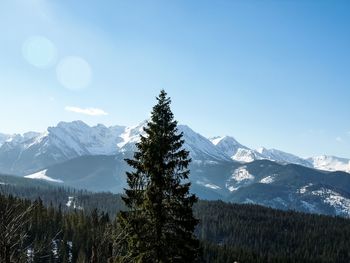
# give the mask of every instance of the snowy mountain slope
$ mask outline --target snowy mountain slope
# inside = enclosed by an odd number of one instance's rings
[[[15,143],[15,144],[24,142],[33,138],[39,135],[41,133],[35,132],[27,132],[22,135],[20,134],[14,134],[10,135],[8,134],[4,134],[0,133],[0,147],[5,143]]]
[[[350,159],[336,157],[334,156],[321,155],[323,156],[318,156],[306,159],[312,164],[314,168],[322,170],[333,171],[344,171],[350,173]]]
[[[60,122],[57,126],[48,128],[45,132],[41,133],[29,132],[22,135],[17,134],[11,135],[0,134],[0,172],[11,174],[25,175],[35,172],[48,166],[72,159],[80,156],[91,155],[113,155],[121,152],[131,152],[135,151],[135,143],[139,141],[140,135],[144,133],[143,128],[146,124],[146,121],[132,127],[118,126],[107,127],[101,124],[91,127],[80,120],[71,122]],[[279,150],[262,148],[255,150],[249,148],[241,144],[232,137],[227,136],[208,139],[196,132],[186,125],[179,125],[179,131],[184,133],[185,144],[184,147],[189,150],[192,160],[198,163],[228,161],[236,161],[244,163],[265,159],[282,163],[293,163],[318,169],[332,171],[339,170],[350,172],[350,160],[329,156],[322,156],[306,159]]]
[[[147,121],[144,121],[139,124],[135,126],[131,127],[126,127],[123,132],[120,136],[121,140],[117,145],[119,147],[122,152],[134,151],[137,149],[136,148],[135,144],[140,141],[140,135],[144,135],[145,133],[143,129],[147,123]]]
[[[190,152],[191,158],[194,160],[218,160],[216,161],[225,160],[230,160],[229,156],[213,145],[210,140],[192,130],[191,128],[186,125],[178,125],[179,132],[183,132],[184,136],[183,138],[185,141],[184,147]]]
[[[80,156],[87,155],[110,154],[115,154],[119,150],[117,145],[121,140],[120,135],[126,128],[122,126],[115,126],[107,128],[103,125],[99,125],[91,127],[80,121],[72,122],[60,122],[56,127],[50,127],[44,132],[40,134],[34,133],[13,136],[5,142],[0,148],[0,171],[4,173],[13,174],[27,174],[38,170],[48,166]]]
[[[25,178],[34,179],[49,181],[50,182],[63,183],[63,181],[58,179],[54,179],[46,175],[47,170],[46,169],[29,175],[24,176]]]
[[[311,163],[309,161],[292,154],[288,153],[275,149],[267,149],[263,147],[260,148],[256,150],[259,153],[266,159],[279,162],[282,163],[292,163],[302,165],[308,167],[313,167]]]
[[[108,128],[101,124],[91,127],[81,121],[75,121],[70,123],[64,122],[59,123],[56,127],[52,127],[48,129],[52,145],[55,145],[63,151],[69,149],[75,152],[78,156],[87,155],[113,154],[117,152],[117,145],[121,140],[120,136],[126,127],[120,126],[116,126]]]
[[[121,193],[126,185],[126,178],[125,173],[128,167],[124,160],[126,156],[122,154],[118,154],[116,155],[98,155],[82,156],[56,164],[50,166],[31,175],[25,176],[27,178],[40,179],[49,181],[62,182],[67,186],[82,189],[86,189],[94,191],[111,191],[117,193]],[[41,178],[43,174],[46,178]]]
[[[0,134],[0,148],[1,146],[10,136],[10,135],[5,134],[1,133]]]
[[[299,211],[343,216],[350,217],[350,176],[344,172],[328,172],[293,164],[281,164],[266,160],[260,160],[245,164],[233,170],[232,175],[227,179],[226,184],[227,189],[231,192],[228,196],[227,200],[240,203],[252,203],[282,209],[294,209]]]
[[[183,132],[185,142],[184,147],[190,151],[191,158],[194,160],[211,160],[209,159],[218,160],[227,160],[229,159],[227,155],[216,148],[208,139],[201,135],[193,131],[192,129],[185,125],[178,125],[179,132]],[[147,121],[145,121],[134,127],[127,127],[121,135],[122,141],[116,145],[118,145],[122,152],[134,151],[136,150],[135,143],[139,142],[141,134],[145,135],[143,129],[147,123]]]
[[[216,147],[217,148],[226,154],[226,155],[231,156],[235,155],[237,151],[241,148],[245,149],[249,149],[245,146],[244,146],[232,137],[228,136],[225,136],[221,137],[217,137],[209,138],[210,140]]]
[[[49,127],[44,133],[30,133],[23,135],[15,135],[7,138],[0,147],[0,172],[11,174],[25,175],[35,172],[48,166],[72,159],[80,156],[93,155],[113,155],[122,152],[131,152],[135,151],[135,143],[139,141],[140,135],[144,133],[143,128],[146,124],[146,120],[135,127],[116,126],[108,127],[101,124],[91,127],[81,121],[74,121],[72,122],[60,122],[56,127]],[[229,157],[216,148],[208,139],[195,132],[187,126],[179,125],[179,132],[183,131],[186,142],[184,147],[190,150],[192,159],[202,161],[213,160],[229,160]]]
[[[210,138],[211,141],[216,147],[227,155],[231,157],[231,159],[236,161],[243,162],[251,162],[255,160],[260,160],[265,159],[279,162],[284,163],[293,163],[303,165],[309,167],[313,167],[309,161],[289,153],[274,149],[267,149],[263,147],[256,150],[251,149],[241,144],[232,137],[228,136],[224,136],[222,137],[216,137]]]
[[[264,159],[273,161],[284,164],[290,163],[293,164],[298,164],[307,167],[328,171],[342,171],[350,173],[350,159],[342,158],[331,156],[324,155],[305,159],[289,153],[275,149],[267,149],[263,147],[256,150],[251,149],[241,144],[236,140],[232,137],[228,136],[221,137],[214,137],[209,139],[215,147],[230,157],[232,160],[244,163],[248,163],[257,160],[262,160]]]
[[[282,164],[266,160],[259,160],[244,164],[230,161],[204,162],[200,163],[194,162],[190,165],[191,173],[190,180],[192,184],[191,191],[197,194],[201,199],[233,201],[240,203],[254,203],[281,209],[292,209],[305,212],[318,213],[350,217],[350,176],[343,172],[327,172],[292,164]],[[29,176],[34,179],[40,179],[63,183],[68,186],[95,191],[111,191],[117,193],[121,193],[126,186],[125,170],[130,169],[126,164],[123,158],[129,158],[131,153],[119,153],[113,156],[107,155],[81,156],[46,168]]]
[[[235,161],[242,162],[250,162],[255,160],[264,159],[264,157],[262,156],[257,152],[241,144],[232,137],[230,136],[224,136],[222,137],[216,137],[210,138],[210,141],[214,144],[216,148],[223,152],[233,160]]]

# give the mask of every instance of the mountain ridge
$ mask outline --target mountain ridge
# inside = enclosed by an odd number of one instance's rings
[[[191,190],[202,199],[223,200],[244,203],[251,203],[283,209],[293,209],[301,211],[345,216],[350,218],[350,173],[319,170],[313,166],[321,167],[325,169],[334,169],[333,164],[346,170],[348,160],[334,157],[315,158],[307,161],[297,156],[279,150],[261,148],[255,151],[241,144],[231,136],[217,137],[209,139],[196,132],[186,125],[178,125],[178,131],[183,133],[185,142],[184,147],[189,151],[192,159],[190,180],[192,184]],[[109,191],[121,193],[126,185],[125,173],[129,168],[123,159],[132,157],[141,135],[145,135],[143,129],[146,121],[132,127],[120,126],[113,126],[107,127],[103,125],[90,126],[81,121],[61,122],[57,125],[40,134],[32,133],[7,137],[0,147],[0,173],[24,176],[28,178],[44,180],[71,187],[82,188],[94,191]]]
[[[79,120],[70,122],[59,122],[56,126],[50,127],[43,133],[31,132],[24,133],[23,135],[17,134],[12,135],[0,134],[0,171],[7,173],[18,173],[14,167],[19,167],[19,174],[24,174],[29,173],[49,165],[57,163],[81,156],[88,155],[112,155],[118,152],[134,151],[140,135],[143,134],[143,127],[146,123],[146,120],[135,126],[130,127],[117,125],[108,127],[102,124],[98,124],[94,126],[90,126],[82,121]],[[186,125],[179,125],[179,131],[184,133],[185,144],[185,148],[191,152],[192,159],[197,160],[231,160],[244,163],[265,159],[281,163],[292,163],[327,171],[344,171],[350,173],[350,159],[337,157],[328,155],[317,156],[308,158],[302,158],[290,153],[275,149],[267,149],[263,147],[256,150],[250,148],[240,143],[232,136],[227,136],[207,138],[196,132]],[[25,164],[31,161],[34,163],[34,169]],[[31,156],[35,156],[35,160],[30,160]]]

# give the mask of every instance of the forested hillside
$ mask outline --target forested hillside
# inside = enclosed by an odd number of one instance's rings
[[[202,253],[202,262],[275,262],[350,262],[350,253],[348,249],[350,245],[350,220],[341,218],[282,211],[254,205],[247,205],[229,204],[218,201],[199,201],[194,208],[195,215],[200,221],[195,233],[201,241]],[[97,262],[107,262],[107,258],[117,253],[114,242],[120,231],[115,221],[115,215],[120,209],[124,209],[120,196],[109,193],[93,193],[71,189],[57,188],[46,184],[42,185],[19,186],[2,185],[1,205],[2,227],[4,227],[6,211],[11,207],[15,208],[15,213],[19,214],[35,203],[30,213],[30,221],[26,222],[22,229],[27,229],[30,224],[29,235],[20,247],[25,248],[30,245],[39,248],[34,250],[34,262],[80,262],[91,258],[93,254],[99,255]],[[33,200],[40,196],[41,200],[34,202],[25,201],[11,197],[4,197],[10,194]],[[68,203],[69,197],[73,197],[72,202]],[[7,233],[2,229],[1,235]]]

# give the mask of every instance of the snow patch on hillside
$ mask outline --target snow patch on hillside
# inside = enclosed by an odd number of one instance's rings
[[[311,184],[309,184],[304,186],[297,190],[297,193],[303,194],[306,193],[308,188],[314,184],[309,183]]]
[[[253,150],[246,148],[239,148],[236,153],[230,158],[233,159],[233,160],[245,163],[247,163],[251,162],[255,160],[259,160],[264,159],[261,155]]]
[[[66,205],[68,207],[75,209],[83,210],[84,209],[80,206],[76,205],[76,202],[75,197],[71,196],[69,196]]]
[[[50,182],[63,183],[63,181],[58,179],[54,179],[46,175],[47,170],[45,169],[46,170],[39,171],[39,172],[24,176],[25,178],[34,179],[50,181]]]
[[[264,177],[264,178],[260,180],[260,183],[268,184],[273,183],[275,179],[274,176],[266,176],[268,177]]]
[[[314,168],[322,170],[331,171],[344,171],[350,173],[350,159],[336,157],[334,156],[320,155],[322,156],[318,156],[314,157],[308,159],[313,165]]]
[[[226,187],[230,192],[235,191],[239,189],[240,187],[245,186],[250,184],[254,181],[255,177],[254,175],[250,174],[246,167],[247,166],[242,166],[234,171],[231,177],[226,183]]]
[[[145,135],[145,133],[143,129],[146,126],[147,122],[146,120],[138,125],[131,127],[129,127],[125,128],[124,132],[120,135],[120,137],[122,140],[116,145],[120,148],[122,148],[128,144],[132,144],[132,145],[140,141],[140,135]]]
[[[246,165],[235,170],[233,174],[232,175],[231,179],[233,179],[238,182],[244,181],[247,180],[254,180],[255,177],[251,174],[249,172],[246,168]]]
[[[204,186],[208,188],[210,188],[216,190],[220,189],[222,188],[214,184],[210,183],[208,183],[200,181],[196,181],[197,184]]]
[[[346,215],[350,218],[350,199],[345,197],[338,193],[332,190],[324,188],[319,189],[321,190],[317,190],[310,192],[314,195],[315,195],[323,197],[323,202],[330,205],[330,206],[334,207],[337,216],[338,215]]]

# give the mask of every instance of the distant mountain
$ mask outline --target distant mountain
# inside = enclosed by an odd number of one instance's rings
[[[308,160],[312,165],[314,168],[322,170],[333,171],[344,171],[350,173],[350,159],[336,157],[334,156],[321,155],[323,156],[318,156],[310,158]]]
[[[224,153],[228,156],[233,160],[240,162],[250,162],[255,160],[264,159],[264,157],[257,152],[248,148],[248,147],[244,146],[237,141],[232,137],[228,136],[223,136],[225,137],[214,137],[210,139],[211,141],[216,147],[218,149]]]
[[[135,143],[139,141],[140,135],[144,133],[143,128],[147,122],[145,121],[134,127],[116,126],[107,127],[101,124],[91,127],[81,121],[75,121],[71,122],[60,122],[56,127],[49,127],[44,133],[29,132],[22,135],[16,134],[12,135],[0,134],[0,172],[14,174],[25,175],[39,170],[48,166],[69,160],[80,156],[93,155],[113,155],[118,153],[135,151]],[[248,163],[253,161],[266,159],[280,163],[292,163],[323,170],[334,171],[338,170],[348,172],[350,172],[350,159],[340,158],[332,156],[321,156],[305,159],[292,154],[275,149],[260,148],[256,150],[251,149],[241,144],[231,136],[217,137],[208,139],[192,130],[191,128],[185,125],[179,125],[179,131],[184,133],[185,147],[190,151],[192,159],[198,162],[209,161],[226,161],[230,159],[237,162]]]
[[[46,132],[40,134],[34,133],[14,136],[4,142],[0,148],[0,171],[4,173],[21,175],[29,173],[51,165],[65,161],[79,156],[103,154],[115,154],[118,150],[117,144],[123,140],[119,137],[126,128],[121,126],[106,127],[102,125],[91,127],[80,121],[69,122],[61,122],[55,127],[49,127]]]
[[[350,217],[350,175],[344,172],[329,172],[317,170],[298,165],[292,164],[284,165],[265,160],[260,160],[241,166],[234,171],[231,178],[227,181],[227,185],[231,193],[227,200],[240,203],[252,203],[282,209],[290,209],[314,213],[338,215]]]
[[[263,158],[261,159],[266,159],[274,161],[281,163],[290,163],[297,164],[308,167],[313,167],[312,165],[309,161],[292,154],[284,152],[279,150],[273,149],[267,149],[263,147],[260,148],[256,150]]]
[[[304,159],[289,153],[274,149],[267,149],[263,147],[256,150],[251,149],[241,144],[232,137],[228,136],[222,137],[216,137],[210,138],[211,142],[216,146],[216,148],[223,152],[227,155],[233,160],[246,163],[251,162],[255,160],[260,160],[265,159],[275,161],[281,163],[293,163],[301,165],[308,167],[313,167],[309,160]]]
[[[0,148],[1,146],[10,136],[10,135],[5,134],[1,133],[0,134]]]
[[[179,125],[178,130],[184,134],[185,148],[190,151],[191,160],[191,175],[192,189],[201,199],[219,199],[243,203],[255,203],[278,208],[346,216],[350,215],[350,174],[342,172],[328,172],[338,170],[350,172],[348,159],[339,158],[330,156],[323,156],[306,159],[279,150],[262,148],[255,150],[246,147],[230,136],[216,137],[208,139],[185,125]],[[117,126],[107,127],[101,124],[91,127],[80,120],[72,122],[60,122],[56,127],[50,127],[43,133],[28,132],[22,135],[0,135],[0,173],[21,175],[33,179],[38,179],[53,183],[97,191],[103,191],[122,192],[126,185],[125,172],[129,168],[123,159],[132,157],[136,148],[135,144],[140,140],[140,135],[145,135],[143,129],[146,124],[145,121],[133,127]],[[322,171],[315,168],[330,171]]]
[[[122,192],[124,187],[126,187],[126,182],[125,173],[128,168],[124,160],[126,156],[122,154],[115,155],[100,155],[82,156],[60,163],[47,167],[44,169],[35,173],[25,176],[26,178],[39,179],[54,182],[73,187],[82,189],[86,189],[94,191],[110,191],[116,193]]]
[[[199,134],[195,132],[190,128],[186,125],[179,125],[178,128],[180,132],[183,132],[184,136],[183,138],[185,141],[184,147],[189,151],[192,159],[198,161],[212,160],[221,161],[226,161],[230,160],[229,156],[213,145],[210,140]]]
[[[253,203],[280,209],[291,209],[306,212],[343,216],[350,217],[350,175],[344,172],[328,172],[293,164],[281,164],[267,160],[259,160],[248,163],[240,163],[232,161],[193,162],[190,167],[191,171],[190,179],[192,183],[191,191],[195,193],[202,199],[214,200],[218,199],[240,203]],[[42,179],[52,182],[57,182],[62,185],[67,185],[72,187],[94,191],[109,191],[117,193],[121,193],[126,186],[125,171],[129,169],[123,159],[131,157],[131,153],[124,153],[112,156],[100,155],[79,157],[46,168],[25,177],[36,179]]]
[[[76,121],[72,122],[61,122],[55,127],[49,127],[43,134],[33,133],[21,135],[16,135],[6,139],[0,147],[0,172],[11,174],[26,175],[46,167],[66,161],[80,156],[95,155],[113,155],[118,153],[134,151],[136,142],[138,142],[146,122],[143,122],[135,127],[115,126],[107,127],[101,124],[91,127],[81,121]],[[192,159],[201,161],[206,160],[227,160],[230,158],[216,148],[208,139],[195,132],[187,126],[183,125],[179,125],[179,131],[184,131],[184,137],[186,142],[185,147],[190,150]]]

